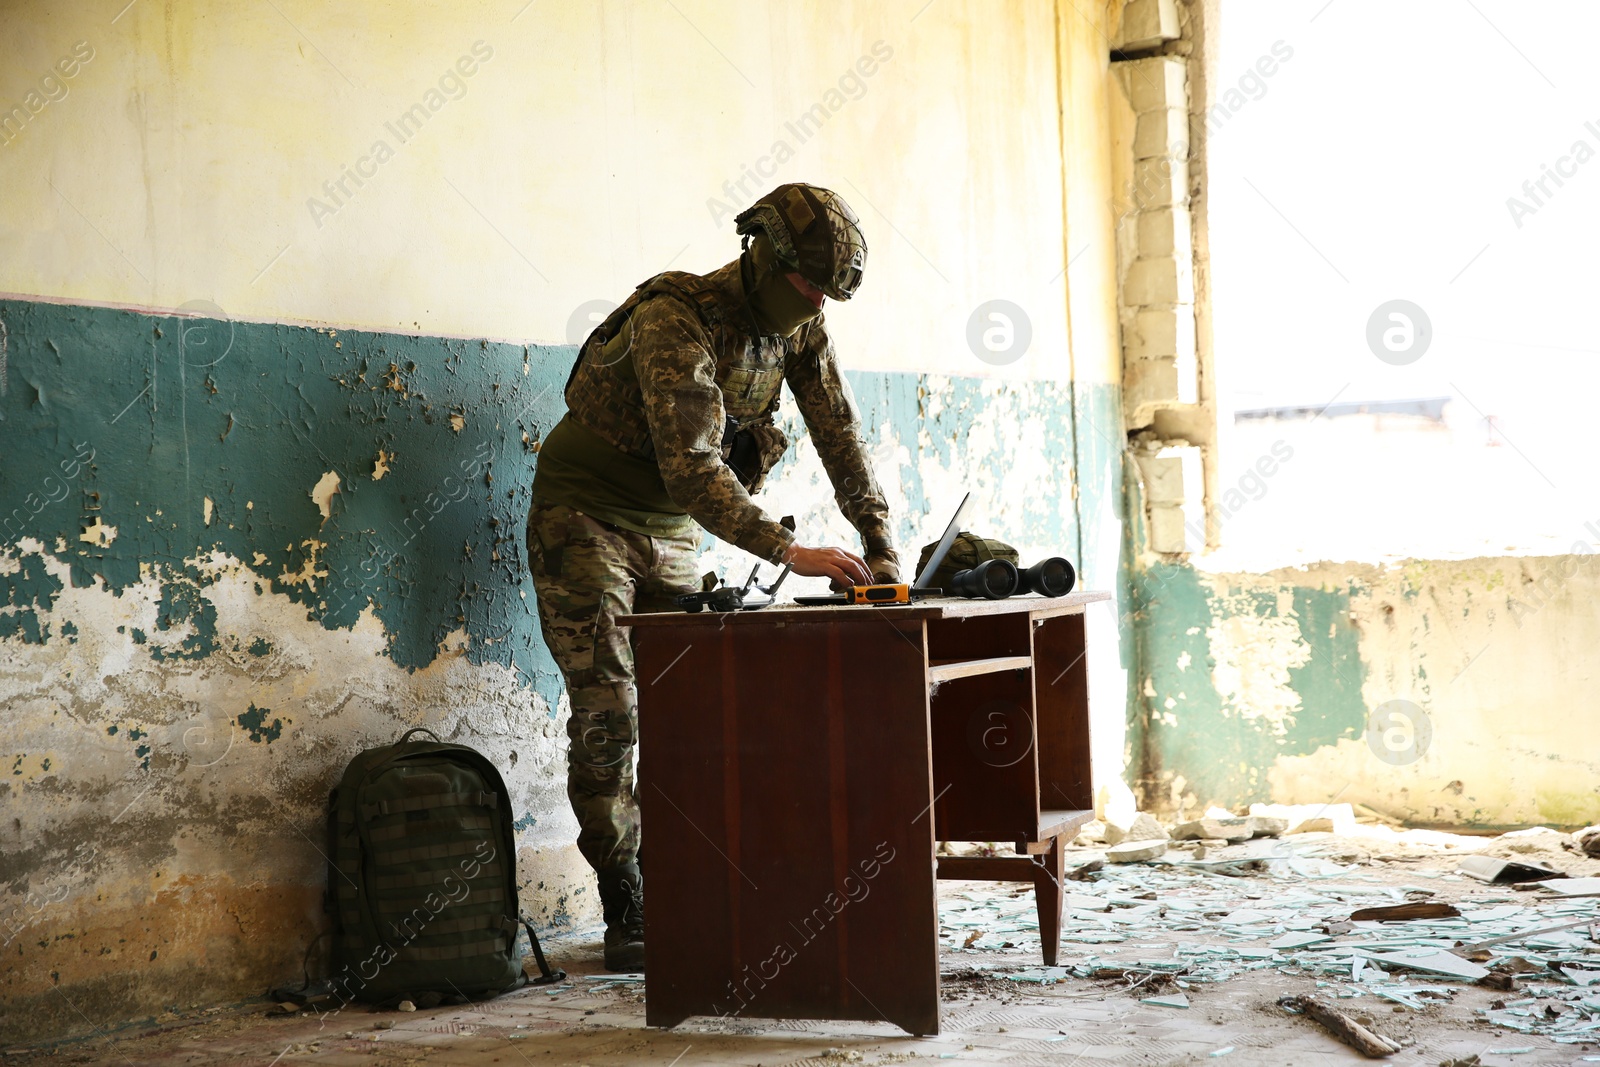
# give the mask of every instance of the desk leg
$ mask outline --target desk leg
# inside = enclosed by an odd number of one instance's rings
[[[1064,850],[1066,842],[1078,832],[1075,826],[1070,833],[1039,842],[1018,842],[1018,850],[1028,854],[1015,856],[968,857],[944,856],[937,859],[937,877],[945,879],[1024,882],[1031,880],[1034,885],[1043,959],[1046,966],[1055,966],[1058,958],[1064,897]]]
[[[1064,902],[1064,838],[1058,835],[1052,841],[1046,854],[1031,856],[1034,864],[1034,882],[1043,960],[1046,966],[1055,966],[1058,958],[1061,930],[1061,921]]]

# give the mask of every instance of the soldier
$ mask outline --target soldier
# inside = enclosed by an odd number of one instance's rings
[[[644,967],[639,817],[632,765],[637,724],[633,654],[628,635],[612,621],[620,614],[674,609],[673,595],[697,590],[696,559],[702,528],[766,561],[841,584],[900,581],[885,501],[859,440],[859,418],[823,320],[823,299],[849,300],[860,284],[866,249],[857,217],[842,197],[819,187],[788,183],[735,217],[743,253],[707,276],[670,271],[647,280],[585,340],[566,387],[567,413],[540,446],[528,527],[529,556],[544,639],[565,677],[570,698],[568,796],[580,826],[578,848],[596,871],[606,925],[605,965],[612,970],[638,970]],[[787,381],[835,491],[835,501],[862,538],[862,555],[837,547],[808,547],[750,499],[789,443],[773,421],[782,383]]]

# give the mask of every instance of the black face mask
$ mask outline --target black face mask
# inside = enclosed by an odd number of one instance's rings
[[[747,300],[757,327],[764,334],[776,334],[789,338],[803,325],[821,315],[821,310],[796,288],[773,253],[770,240],[762,233],[753,240],[746,256],[747,268],[745,272]]]

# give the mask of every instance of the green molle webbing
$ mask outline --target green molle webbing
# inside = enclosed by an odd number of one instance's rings
[[[1003,559],[1015,564],[1019,564],[1019,554],[1012,546],[994,539],[982,537],[967,531],[960,531],[942,563],[925,584],[935,588],[948,589],[955,574],[991,559]],[[936,542],[923,547],[917,566],[918,575],[927,564],[937,546]]]

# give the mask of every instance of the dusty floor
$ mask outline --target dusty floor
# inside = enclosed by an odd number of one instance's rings
[[[1313,1023],[1276,1006],[1283,994],[1317,992],[1404,1046],[1389,1062],[1540,1065],[1600,1062],[1600,1002],[1574,1004],[1589,979],[1573,962],[1600,958],[1587,927],[1540,942],[1496,947],[1537,961],[1558,957],[1569,970],[1523,976],[1513,994],[1414,973],[1350,970],[1326,944],[1278,950],[1270,942],[1317,935],[1321,922],[1362,906],[1420,899],[1458,903],[1465,917],[1432,929],[1434,935],[1470,940],[1553,925],[1600,909],[1600,900],[1562,900],[1457,876],[1455,847],[1302,834],[1286,840],[1263,864],[1225,872],[1170,865],[1122,866],[1068,885],[1082,907],[1071,912],[1058,970],[1042,969],[1030,895],[1001,884],[941,884],[943,1031],[938,1037],[913,1038],[886,1024],[693,1020],[671,1031],[645,1028],[643,988],[603,978],[596,931],[549,940],[549,953],[573,978],[556,992],[534,987],[489,1002],[404,1013],[349,1009],[331,1016],[268,1017],[264,1000],[47,1049],[8,1050],[2,1064],[403,1064],[794,1064],[896,1063],[922,1059],[1053,1065],[1249,1064],[1294,1067],[1367,1061]],[[1550,864],[1575,876],[1600,876],[1600,863],[1559,848],[1552,837],[1491,842],[1489,853]],[[1481,1013],[1501,1001],[1514,1020],[1595,1018],[1595,1041],[1569,1044],[1493,1025]],[[1419,932],[1391,923],[1368,936],[1392,940]],[[1142,997],[1187,997],[1188,1008],[1145,1003]]]

